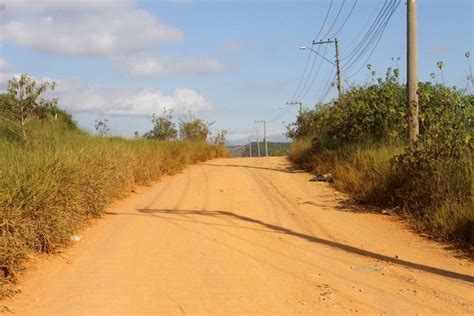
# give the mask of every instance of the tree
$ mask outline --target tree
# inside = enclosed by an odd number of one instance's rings
[[[105,120],[96,120],[95,123],[95,129],[99,136],[107,136],[110,132],[109,122],[108,119],[103,119]]]
[[[226,138],[227,130],[219,130],[216,135],[213,139],[213,143],[218,146],[224,147],[226,143]]]
[[[1,118],[5,120],[21,133],[22,137],[26,140],[27,136],[27,132],[26,128],[29,122],[35,117],[43,119],[47,117],[48,112],[58,107],[57,106],[57,99],[51,99],[49,100],[42,97],[43,94],[49,90],[54,90],[55,86],[55,82],[47,82],[39,83],[27,75],[23,73],[18,79],[16,78],[9,80],[7,94],[2,100],[1,111]],[[7,102],[3,102],[4,98]]]
[[[154,113],[152,117],[153,129],[143,135],[145,138],[161,140],[171,140],[177,138],[177,132],[175,124],[172,120],[171,110],[165,110],[161,116],[156,116]]]
[[[180,138],[184,140],[197,141],[206,141],[209,134],[209,128],[210,124],[200,119],[191,118],[186,120],[180,120],[179,126]]]

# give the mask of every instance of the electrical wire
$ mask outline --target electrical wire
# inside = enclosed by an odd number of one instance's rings
[[[300,98],[301,99],[303,99],[308,93],[312,88],[315,82],[322,65],[323,61],[324,61],[323,58],[320,58],[318,67],[316,70],[316,71],[313,76],[311,83],[303,94]],[[326,45],[322,54],[324,57],[327,51],[328,47],[328,46]]]
[[[382,34],[388,22],[398,6],[401,0],[393,0],[388,8],[387,6],[377,24],[375,24],[375,30],[374,28],[370,35],[368,32],[365,42],[361,45],[357,51],[355,51],[356,55],[354,55],[350,58],[348,62],[343,68],[344,71],[347,71],[358,63],[365,54],[370,50],[371,46],[374,42],[377,42],[377,38]]]
[[[295,97],[301,86],[303,80],[305,76],[308,65],[312,56],[312,52],[308,50],[308,56],[302,75],[296,88],[290,99],[290,100],[294,100]],[[323,30],[330,12],[332,8],[334,0],[331,0],[330,4],[323,22],[316,36],[317,39]]]
[[[358,2],[358,0],[355,0],[353,5],[345,19],[339,28],[331,37],[335,37],[341,30],[345,25],[347,22],[349,18],[352,14]]]
[[[321,49],[321,45],[318,45],[317,51],[316,51],[317,53],[314,59],[308,76],[306,81],[301,90],[299,95],[298,95],[297,99],[300,100],[304,97],[306,89],[307,86],[310,79],[310,77],[313,72],[314,67],[318,58],[317,58],[319,53]],[[311,54],[314,54],[313,51],[310,51]]]
[[[376,41],[374,46],[373,46],[372,50],[364,62],[357,71],[347,77],[352,77],[358,74],[366,65],[369,60],[373,55],[373,54],[378,46],[379,43],[382,37],[387,25],[394,13],[398,7],[400,3],[400,1],[399,1],[393,10],[388,18],[385,22]]]
[[[360,30],[358,33],[347,46],[348,47],[348,51],[352,51],[352,48],[353,46],[360,37],[369,24],[373,19],[378,11],[380,6],[383,2],[378,0],[377,5],[371,13],[369,18],[366,21],[364,25]]]
[[[334,27],[336,23],[339,18],[339,16],[345,4],[345,1],[347,0],[343,0],[342,4],[341,5],[333,22],[330,28],[328,28],[328,30],[324,36],[324,38],[331,32]]]
[[[387,4],[395,0],[385,0],[385,2],[374,21],[361,40],[356,46],[349,54],[345,56],[339,60],[344,61],[351,58],[362,48],[375,29],[379,23],[384,14],[386,13],[388,9]]]
[[[331,25],[323,37],[329,36],[328,35],[334,27],[338,20],[343,8],[345,4],[346,0],[343,0],[343,1],[337,12],[335,17]],[[303,88],[300,92],[300,93],[297,97],[297,99],[301,99],[301,96],[307,85],[311,77],[314,66],[318,57],[317,53],[313,62],[311,69],[306,78]],[[318,53],[319,53],[320,47],[319,45],[318,49]],[[325,22],[324,22],[322,26],[323,26],[324,29]],[[332,3],[331,1],[331,5],[332,7]],[[321,33],[320,31],[318,35]],[[324,20],[327,20],[327,16],[326,19]],[[329,10],[328,13],[329,15]]]

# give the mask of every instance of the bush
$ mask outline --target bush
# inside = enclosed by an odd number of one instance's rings
[[[335,179],[335,187],[346,192],[359,202],[397,208],[401,214],[409,216],[434,236],[466,245],[474,245],[473,164],[474,98],[455,89],[423,82],[419,89],[420,111],[420,137],[416,144],[405,145],[406,131],[405,88],[398,84],[396,73],[389,70],[385,80],[379,79],[371,84],[353,87],[339,100],[317,106],[314,110],[302,113],[294,124],[288,127],[288,136],[296,139],[289,153],[290,159],[308,169],[320,173],[331,173]]]
[[[144,135],[145,138],[161,140],[171,140],[176,139],[177,135],[177,131],[175,125],[172,120],[171,112],[165,111],[162,116],[156,116],[154,113],[152,117],[153,129],[148,132]]]
[[[184,140],[193,141],[206,141],[209,134],[209,127],[207,123],[200,119],[193,118],[188,120],[181,120],[179,124],[179,128],[180,138]]]

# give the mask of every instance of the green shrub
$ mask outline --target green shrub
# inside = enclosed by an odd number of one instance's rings
[[[331,173],[335,179],[335,187],[348,193],[357,201],[395,208],[402,214],[412,217],[423,228],[434,236],[468,245],[474,244],[473,167],[474,98],[453,88],[427,83],[420,84],[419,92],[420,110],[420,136],[417,143],[409,145],[403,144],[407,134],[405,102],[405,89],[398,82],[398,78],[389,69],[385,80],[379,79],[371,84],[353,87],[339,100],[317,106],[314,110],[302,113],[294,124],[288,127],[288,135],[296,140],[289,152],[290,159],[308,169],[320,173]]]

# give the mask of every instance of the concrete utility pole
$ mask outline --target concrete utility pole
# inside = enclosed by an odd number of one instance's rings
[[[341,97],[343,93],[342,88],[342,79],[340,66],[339,53],[339,49],[338,40],[336,37],[334,43],[335,41],[336,57],[336,66],[337,70],[338,86],[338,91],[339,97]]]
[[[252,157],[252,148],[251,141],[251,137],[249,137],[249,157]]]
[[[268,157],[268,149],[267,140],[266,127],[266,123],[268,123],[264,120],[258,120],[260,121],[255,121],[255,123],[263,123],[264,131],[264,138],[265,152],[265,156]]]
[[[256,130],[257,145],[257,149],[258,157],[262,156],[261,155],[260,152],[259,137],[259,133],[257,128]]]
[[[321,41],[317,42],[313,40],[313,45],[317,45],[334,43],[335,45],[335,49],[336,53],[335,58],[335,63],[334,63],[330,61],[329,62],[335,66],[336,66],[337,74],[337,80],[338,84],[337,85],[339,97],[341,97],[343,93],[342,80],[342,76],[340,64],[339,53],[339,42],[337,38],[333,40]],[[309,48],[313,52],[327,60],[324,56],[319,54],[315,51],[313,49]],[[302,49],[306,49],[308,47],[302,47]]]
[[[302,110],[302,102],[288,102],[285,104],[290,105],[299,105],[299,113],[301,116]]]
[[[417,23],[416,0],[407,0],[407,105],[409,113],[408,123],[409,127],[409,140],[413,143],[417,141],[419,133],[419,111],[418,96],[417,92],[418,88],[418,61],[417,38]]]

